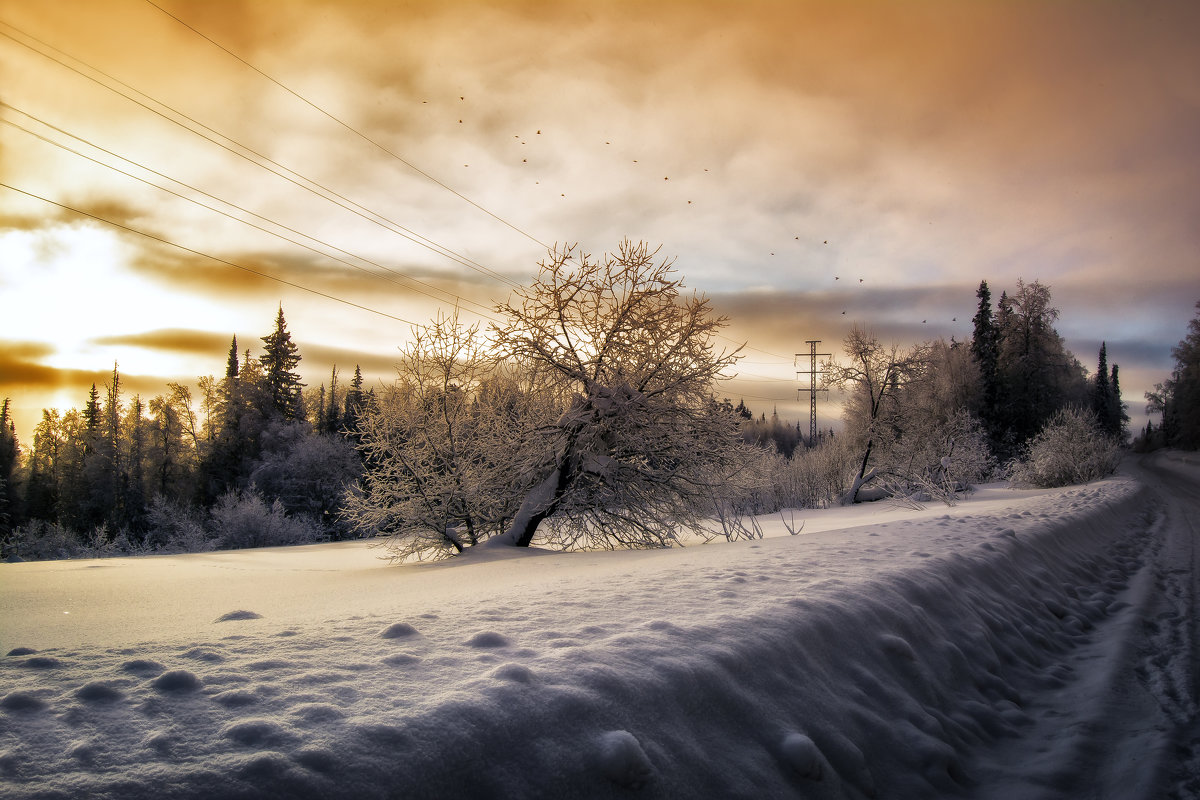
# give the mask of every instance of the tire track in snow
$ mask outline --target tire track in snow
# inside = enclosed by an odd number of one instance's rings
[[[1147,654],[1148,664],[1145,675],[1153,684],[1164,711],[1174,722],[1172,757],[1163,796],[1175,800],[1200,797],[1200,718],[1197,713],[1200,702],[1200,637],[1196,634],[1200,616],[1200,594],[1197,582],[1200,575],[1200,547],[1196,544],[1200,531],[1200,472],[1178,454],[1158,452],[1139,459],[1138,467],[1143,481],[1155,489],[1166,511],[1164,540],[1159,559],[1159,578],[1163,599],[1172,606],[1148,624],[1154,645]]]
[[[1197,718],[1199,644],[1196,633],[1200,597],[1197,593],[1200,550],[1195,541],[1200,529],[1200,476],[1166,465],[1160,456],[1126,464],[1141,482],[1152,489],[1150,502],[1139,524],[1111,555],[1120,568],[1107,576],[1110,587],[1127,584],[1092,630],[1062,658],[1046,685],[1020,685],[1024,708],[1035,723],[1017,739],[1002,742],[977,758],[983,779],[973,797],[985,800],[1014,797],[1042,800],[1073,798],[1112,798],[1116,800],[1189,800],[1200,796],[1200,722]]]

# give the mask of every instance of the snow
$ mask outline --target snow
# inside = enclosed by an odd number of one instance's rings
[[[1166,764],[1177,727],[1191,724],[1189,582],[1162,565],[1193,557],[1178,534],[1183,523],[1138,469],[1086,486],[1037,491],[988,486],[958,505],[907,509],[878,504],[795,514],[805,530],[791,537],[779,516],[762,518],[767,539],[656,551],[559,554],[491,547],[445,563],[394,566],[364,542],[177,556],[0,565],[0,797],[597,798],[627,797],[1072,797],[1103,780],[1111,797],[1155,797],[1167,774],[1176,787],[1194,787],[1200,771]]]

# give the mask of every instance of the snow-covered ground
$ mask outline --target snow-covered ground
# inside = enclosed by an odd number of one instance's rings
[[[0,797],[658,798],[1193,797],[1200,791],[1200,732],[1195,725],[1194,549],[1197,467],[1162,457],[1091,485],[1042,492],[987,487],[954,508],[903,509],[881,505],[805,513],[804,533],[789,537],[777,518],[766,520],[768,539],[660,551],[562,554],[487,551],[439,564],[392,566],[362,542],[184,556],[0,565]]]

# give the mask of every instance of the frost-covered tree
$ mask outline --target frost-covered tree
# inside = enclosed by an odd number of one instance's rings
[[[365,405],[365,396],[363,391],[364,381],[360,366],[356,364],[354,376],[345,397],[340,429],[353,436],[357,430],[359,418]]]
[[[921,344],[904,352],[897,345],[885,346],[872,334],[855,325],[843,342],[848,363],[842,364],[831,360],[822,365],[829,385],[849,389],[850,395],[845,411],[850,435],[856,438],[861,448],[855,477],[843,500],[846,505],[857,501],[860,488],[879,474],[873,457],[888,449],[900,431],[899,418],[902,412],[900,397],[902,392],[916,382],[924,379],[927,371],[928,347]]]
[[[331,538],[344,538],[337,513],[346,490],[361,476],[360,460],[353,444],[339,435],[314,431],[307,422],[276,420],[264,433],[264,450],[249,476],[249,484],[268,502],[280,502],[288,514],[305,517],[318,523]]]
[[[10,413],[10,399],[6,397],[0,407],[0,536],[6,534],[19,520],[18,468],[20,460],[20,449],[15,429],[15,423]]]
[[[980,416],[992,437],[998,438],[1002,415],[1000,409],[1002,397],[999,371],[1000,335],[991,306],[991,292],[985,279],[977,289],[978,309],[973,321],[974,327],[970,350],[977,367],[981,389]]]
[[[1187,449],[1200,449],[1200,302],[1196,302],[1197,315],[1188,323],[1188,334],[1172,349],[1175,365],[1171,375],[1165,382],[1156,384],[1154,391],[1145,393],[1147,413],[1162,413],[1162,419],[1158,433],[1162,444]]]
[[[1056,411],[1068,405],[1086,404],[1088,389],[1084,368],[1068,350],[1054,326],[1060,312],[1051,303],[1050,287],[1037,281],[1030,283],[1018,280],[1016,294],[1002,295],[997,323],[1000,335],[999,369],[1003,387],[1002,426],[1016,443],[1024,442],[1039,431]]]
[[[273,332],[262,338],[264,345],[264,354],[260,360],[264,375],[265,385],[271,399],[274,410],[285,419],[304,419],[302,394],[303,384],[298,373],[294,371],[301,359],[298,348],[292,339],[280,304]]]
[[[556,402],[555,419],[535,432],[533,449],[514,468],[528,489],[502,541],[519,546],[530,545],[543,522],[550,521],[551,534],[563,545],[647,547],[669,545],[683,528],[695,528],[728,476],[736,471],[741,448],[735,416],[713,398],[714,383],[738,358],[736,351],[718,350],[713,341],[727,320],[712,313],[707,297],[686,294],[670,260],[658,260],[658,251],[626,240],[616,252],[598,259],[569,247],[554,248],[541,264],[537,279],[498,309],[507,319],[493,331],[501,353],[533,368]]]
[[[373,403],[357,400],[357,432],[365,472],[359,488],[347,496],[343,513],[356,530],[390,535],[389,548],[395,558],[437,556],[460,551],[502,531],[515,512],[520,484],[514,468],[531,442],[531,432],[547,417],[536,391],[518,379],[522,373],[501,361],[476,325],[464,325],[454,316],[440,316],[426,326],[414,326],[411,340],[402,348],[397,380]]]
[[[1067,407],[1056,412],[1037,435],[1028,442],[1020,458],[1011,465],[1010,473],[1013,484],[1043,487],[1053,487],[1084,483],[1109,475],[1116,470],[1121,458],[1119,446],[1114,439],[1100,430],[1093,411],[1076,407]]]

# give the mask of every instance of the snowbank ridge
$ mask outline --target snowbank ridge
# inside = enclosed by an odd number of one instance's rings
[[[520,584],[525,563],[507,562],[515,586],[489,606],[468,615],[448,611],[343,621],[339,628],[280,629],[242,609],[221,619],[210,640],[40,652],[24,641],[0,661],[0,793],[5,797],[573,798],[686,797],[918,798],[958,794],[973,784],[965,759],[972,749],[1013,734],[1029,723],[1021,692],[1063,682],[1070,668],[1059,657],[1103,619],[1118,613],[1154,529],[1143,486],[1114,479],[1014,502],[1010,513],[978,515],[959,509],[936,519],[874,525],[849,531],[683,550],[672,570],[656,555],[653,568],[530,589]]]

